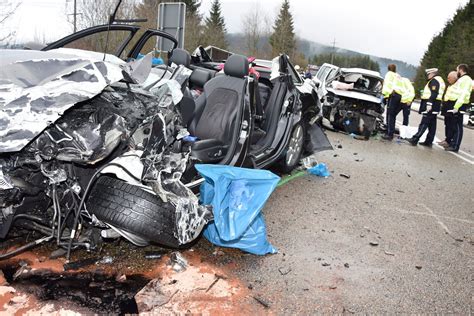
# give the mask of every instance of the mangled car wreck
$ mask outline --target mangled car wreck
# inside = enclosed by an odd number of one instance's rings
[[[295,167],[301,158],[327,146],[327,138],[320,147],[323,133],[316,123],[320,110],[317,101],[299,91],[291,73],[292,67],[286,55],[275,58],[273,70],[259,77],[249,76],[248,58],[238,55],[229,57],[220,76],[191,65],[189,53],[175,47],[170,51],[167,66],[151,67],[151,53],[140,60],[128,55],[128,63],[113,55],[63,47],[58,42],[42,51],[0,50],[0,239],[6,239],[14,228],[38,232],[43,237],[0,256],[7,257],[46,241],[53,241],[68,252],[79,247],[94,249],[102,239],[123,237],[139,246],[155,243],[169,247],[179,247],[195,240],[213,216],[212,207],[200,204],[195,194],[202,179],[194,167],[196,163],[229,165],[239,167],[262,168],[277,165],[287,172]],[[197,98],[190,91],[198,85],[202,90]],[[114,24],[110,29],[128,28],[133,26]]]
[[[209,208],[198,205],[197,197],[178,180],[187,166],[188,151],[173,151],[174,139],[181,127],[181,118],[174,105],[169,83],[150,91],[129,88],[129,84],[137,82],[123,82],[128,65],[118,59],[111,63],[60,52],[2,51],[2,79],[2,89],[0,100],[2,108],[0,120],[1,182],[0,194],[1,238],[5,237],[13,223],[47,234],[46,240],[56,239],[59,246],[94,248],[94,231],[83,234],[79,231],[86,229],[85,218],[94,226],[101,228],[103,237],[123,236],[138,245],[143,245],[152,240],[174,247],[194,240],[211,215]],[[141,232],[138,237],[132,232]],[[172,211],[165,212],[172,205]]]
[[[336,129],[355,134],[362,135],[367,138],[378,131],[382,127],[384,109],[382,104],[381,91],[383,79],[378,72],[356,68],[340,68],[330,64],[323,64],[319,70],[314,80],[319,87],[318,94],[321,98],[324,121],[332,127]]]

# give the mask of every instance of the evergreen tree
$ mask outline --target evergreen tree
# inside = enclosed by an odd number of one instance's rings
[[[210,14],[205,20],[205,32],[204,36],[206,45],[212,45],[223,49],[227,49],[228,45],[225,38],[227,33],[224,19],[222,16],[221,5],[219,0],[214,0],[211,7]]]
[[[199,10],[201,5],[201,1],[199,0],[179,0],[176,2],[183,2],[186,4],[186,8],[187,14],[193,15],[195,16],[199,15]]]
[[[463,8],[458,9],[453,19],[447,22],[443,30],[433,38],[427,49],[421,61],[415,80],[415,87],[418,92],[422,89],[426,83],[425,69],[435,67],[439,69],[441,76],[446,77],[449,72],[456,69],[457,65],[463,63],[468,64],[471,69],[471,76],[474,72],[472,70],[474,67],[474,1],[470,0],[467,5]]]
[[[283,2],[278,16],[276,20],[273,28],[273,32],[269,39],[270,44],[272,48],[272,54],[276,56],[281,53],[285,53],[292,58],[296,55],[296,41],[294,29],[294,24],[293,17],[290,11],[290,7],[289,0],[283,0]]]
[[[366,55],[352,56],[348,55],[336,54],[333,59],[333,64],[339,67],[348,68],[360,68],[372,70],[376,71],[380,71],[379,64]],[[331,63],[332,54],[328,53],[326,54],[322,54],[313,56],[311,63],[318,65],[321,65],[325,63]]]

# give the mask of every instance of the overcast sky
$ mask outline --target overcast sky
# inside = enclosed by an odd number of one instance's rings
[[[384,57],[399,59],[417,65],[432,37],[442,29],[448,19],[452,18],[458,7],[466,4],[470,0],[400,0],[396,1],[366,0],[351,1],[345,0],[290,0],[291,10],[294,17],[297,36],[329,45],[336,39],[336,46]],[[45,39],[51,41],[71,32],[71,25],[65,20],[66,2],[71,0],[0,0],[0,6],[8,1],[21,1],[22,3],[8,25],[8,29],[15,29],[19,40]],[[282,2],[277,0],[221,0],[224,18],[229,32],[239,32],[242,27],[242,17],[250,10],[257,9],[273,18],[277,15]],[[209,11],[212,0],[202,0],[201,12],[205,14]]]

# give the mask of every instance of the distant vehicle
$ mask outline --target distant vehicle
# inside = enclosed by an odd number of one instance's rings
[[[383,126],[383,114],[384,110],[381,93],[383,79],[379,72],[358,68],[341,68],[330,64],[325,63],[321,67],[313,80],[318,88],[318,95],[321,99],[322,107],[323,121],[326,125],[329,124],[332,128],[364,136],[367,138],[378,131]]]

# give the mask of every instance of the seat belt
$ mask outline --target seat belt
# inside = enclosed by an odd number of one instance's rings
[[[257,78],[254,74],[253,77],[254,91],[254,95],[256,114],[255,119],[258,121],[263,122],[265,119],[264,111],[260,96],[259,83]]]

